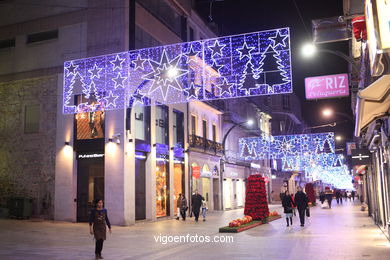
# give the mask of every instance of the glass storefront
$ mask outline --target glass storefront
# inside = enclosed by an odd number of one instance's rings
[[[167,160],[161,158],[157,158],[156,177],[156,216],[159,217],[169,216],[169,192],[168,188],[169,182],[169,164]]]
[[[233,186],[232,179],[228,178],[225,178],[223,182],[223,192],[224,208],[227,209],[231,209],[232,207],[232,203],[231,199],[233,190]]]
[[[176,208],[178,196],[179,194],[184,192],[184,185],[185,181],[184,174],[184,161],[176,161],[175,159],[174,166],[174,188],[173,192],[174,200],[174,213],[177,214],[177,206]]]
[[[242,207],[244,205],[245,195],[245,182],[241,179],[237,179],[236,184],[237,203],[238,208],[239,207]]]

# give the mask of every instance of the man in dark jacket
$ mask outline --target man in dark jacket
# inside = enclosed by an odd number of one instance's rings
[[[303,192],[302,187],[298,187],[298,191],[295,195],[295,205],[297,206],[299,214],[300,219],[301,227],[303,227],[305,223],[305,212],[308,206],[308,199],[307,195]]]
[[[197,190],[196,190],[194,195],[192,195],[192,210],[194,214],[195,218],[195,221],[198,222],[199,215],[200,211],[200,208],[202,204],[202,200],[204,200],[204,198],[199,194]]]

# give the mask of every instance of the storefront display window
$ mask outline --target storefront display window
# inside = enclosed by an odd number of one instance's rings
[[[184,175],[184,161],[176,160],[175,159],[174,166],[174,204],[174,213],[177,214],[177,209],[176,204],[177,206],[177,201],[179,194],[184,192],[184,184],[185,180]]]
[[[156,169],[156,215],[157,217],[161,217],[168,216],[169,214],[169,165],[167,160],[163,158],[157,158]]]
[[[133,107],[135,115],[135,136],[137,140],[147,141],[148,142],[149,141],[150,133],[150,107],[146,106],[136,106],[134,107]]]
[[[77,140],[104,138],[104,123],[105,115],[104,110],[98,110],[100,111],[82,112],[75,114],[76,128],[77,136]],[[89,102],[98,105],[98,103],[95,98],[91,96],[88,100],[83,95],[79,95],[76,99],[76,103],[77,105]]]
[[[156,109],[156,142],[160,144],[169,144],[168,131],[168,107],[166,106],[157,106]]]

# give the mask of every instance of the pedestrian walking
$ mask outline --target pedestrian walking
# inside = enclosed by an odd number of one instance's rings
[[[201,206],[202,206],[202,200],[204,200],[204,199],[198,192],[198,190],[196,190],[194,195],[192,197],[192,201],[191,199],[192,205],[192,212],[193,212],[195,217],[195,221],[198,222],[199,215]]]
[[[319,197],[321,204],[324,204],[325,198],[325,193],[322,191],[321,190]]]
[[[326,190],[325,188],[325,193],[326,199],[328,203],[329,207],[330,210],[331,208],[333,196],[333,192],[330,190],[329,186]]]
[[[346,190],[344,193],[344,197],[345,201],[347,201],[348,195]]]
[[[181,211],[181,193],[178,194],[177,202],[176,207],[177,205],[177,215],[176,220],[179,220],[180,219]]]
[[[186,212],[188,208],[187,204],[187,200],[184,194],[181,194],[180,201],[180,214],[182,218],[183,221],[187,220],[186,219]]]
[[[288,227],[294,223],[292,223],[293,209],[294,205],[293,200],[291,196],[288,191],[286,191],[284,197],[283,195],[282,205],[284,209],[284,212],[286,216],[287,227]]]
[[[208,209],[208,208],[207,204],[205,200],[202,200],[202,213],[203,221],[206,221],[206,212]]]
[[[354,190],[352,190],[351,194],[353,202],[355,198],[355,194],[356,195]]]
[[[96,241],[95,246],[95,259],[103,259],[102,255],[101,254],[103,247],[103,243],[105,239],[106,241],[106,225],[108,226],[110,234],[111,232],[112,234],[110,222],[108,216],[107,211],[103,206],[103,200],[98,198],[95,202],[95,208],[91,210],[90,215],[89,223],[90,229],[90,233],[92,236],[93,234]]]
[[[308,206],[308,199],[307,195],[303,192],[302,187],[298,187],[298,190],[296,194],[295,193],[294,201],[296,202],[294,202],[298,209],[301,226],[302,227],[304,227],[305,221],[305,216],[306,210]]]
[[[341,194],[339,190],[336,190],[335,194],[336,198],[337,204],[342,203],[341,196]],[[340,201],[341,199],[341,203]]]

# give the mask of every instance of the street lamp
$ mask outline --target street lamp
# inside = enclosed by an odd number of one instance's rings
[[[343,139],[342,136],[337,135],[336,138],[335,136],[336,141],[341,141]]]
[[[316,53],[321,53],[319,52],[325,53],[329,53],[337,56],[343,59],[349,63],[350,63],[353,69],[357,74],[359,71],[359,69],[355,63],[354,59],[352,57],[348,56],[341,52],[327,49],[319,49],[312,43],[307,43],[302,46],[302,56],[306,58],[310,58],[314,56],[315,56]]]
[[[250,119],[249,118],[246,122],[236,123],[232,124],[234,125],[230,127],[226,133],[223,138],[222,144],[222,148],[223,154],[221,157],[220,162],[220,170],[221,174],[220,177],[220,181],[221,199],[221,208],[223,211],[223,185],[224,173],[225,155],[226,155],[225,150],[225,146],[226,140],[228,136],[233,129],[238,126],[246,125],[250,127],[251,126],[254,124],[254,120]]]
[[[334,114],[342,116],[346,118],[352,122],[353,123],[354,121],[351,116],[345,113],[341,112],[336,112],[329,108],[327,108],[322,111],[323,116],[327,117],[331,117]]]

